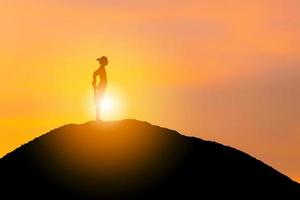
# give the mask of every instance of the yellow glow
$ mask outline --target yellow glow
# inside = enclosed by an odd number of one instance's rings
[[[121,105],[123,105],[122,101],[124,101],[125,100],[120,97],[120,94],[115,93],[117,92],[110,91],[106,91],[104,97],[100,103],[99,101],[100,107],[100,116],[102,120],[114,120],[121,119],[124,114],[124,110]]]
[[[102,112],[107,112],[109,113],[114,111],[114,109],[115,103],[114,105],[114,100],[108,97],[105,97],[101,103]]]
[[[118,112],[116,108],[116,106],[115,99],[114,99],[110,96],[106,95],[102,101],[100,102],[98,103],[100,103],[101,111],[101,115],[105,115],[106,117],[109,116],[113,115],[116,112]]]

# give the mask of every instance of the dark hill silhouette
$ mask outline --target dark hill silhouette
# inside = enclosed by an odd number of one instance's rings
[[[192,137],[188,137],[181,135],[175,131],[134,120],[123,120],[112,122],[90,122],[83,124],[72,124],[63,126],[35,139],[3,157],[0,161],[1,196],[11,200],[18,196],[24,199],[155,199],[169,199],[173,198],[192,199],[213,199],[217,197],[224,199],[243,199],[251,197],[257,199],[267,198],[300,199],[300,189],[299,184],[260,161],[236,149],[213,142],[207,141]]]

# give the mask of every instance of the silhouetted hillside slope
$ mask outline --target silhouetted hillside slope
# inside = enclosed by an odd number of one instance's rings
[[[186,199],[212,199],[216,197],[235,199],[255,198],[259,199],[264,198],[268,199],[282,197],[286,199],[300,199],[300,188],[298,184],[260,161],[238,150],[213,142],[206,141],[192,137],[186,137],[174,131],[135,120],[124,120],[112,122],[90,122],[78,125],[72,124],[63,126],[35,139],[3,157],[0,162],[1,197],[7,197],[2,199],[12,199],[17,196],[24,198],[51,199],[161,199],[179,198]]]

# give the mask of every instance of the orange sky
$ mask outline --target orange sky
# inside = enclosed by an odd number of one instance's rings
[[[39,1],[5,0],[0,2],[0,56],[0,71],[1,75],[0,84],[0,157],[29,140],[65,123],[81,123],[94,119],[91,81],[92,73],[97,67],[96,58],[106,54],[109,58],[108,75],[109,83],[107,92],[115,101],[116,107],[114,113],[107,114],[105,120],[115,120],[125,118],[135,118],[177,130],[185,134],[216,141],[241,149],[262,160],[284,173],[300,181],[300,103],[300,16],[300,2],[296,0],[264,0],[240,1],[220,0],[200,1],[196,0],[174,1],[155,0],[146,2],[137,0],[85,1],[71,1],[67,0]]]

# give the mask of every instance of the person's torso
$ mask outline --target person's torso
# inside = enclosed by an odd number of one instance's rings
[[[107,80],[106,71],[104,67],[100,67],[98,71],[98,74],[100,78],[100,80],[99,84],[104,85],[108,84],[107,83]]]

